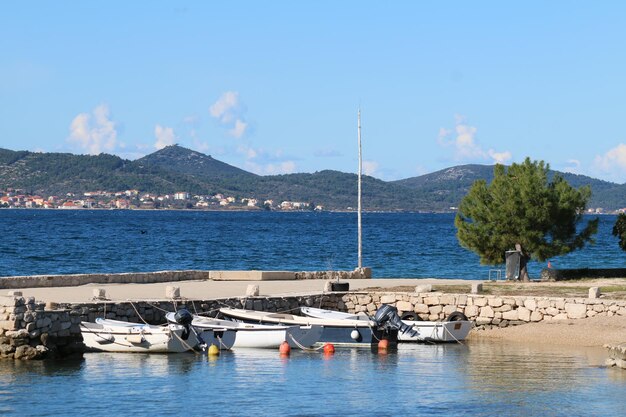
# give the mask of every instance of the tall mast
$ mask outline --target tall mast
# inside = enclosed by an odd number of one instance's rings
[[[362,229],[361,231],[362,223],[362,207],[361,203],[362,191],[361,183],[362,169],[361,137],[361,128],[360,107],[358,113],[358,217],[358,260],[358,268],[361,269],[362,267]]]

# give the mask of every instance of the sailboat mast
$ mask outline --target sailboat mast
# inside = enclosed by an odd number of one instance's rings
[[[358,113],[358,211],[357,217],[358,219],[358,225],[357,223],[358,231],[358,268],[361,269],[362,267],[362,207],[361,203],[362,191],[361,181],[362,173],[362,161],[361,138],[361,128],[360,107]]]

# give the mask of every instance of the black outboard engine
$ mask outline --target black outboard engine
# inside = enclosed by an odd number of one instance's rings
[[[191,324],[193,320],[192,314],[186,309],[179,309],[174,316],[176,323],[183,325],[185,329],[181,336],[182,340],[187,340],[189,336],[191,329]]]
[[[379,326],[386,326],[393,329],[397,330],[404,334],[407,333],[411,336],[416,336],[416,331],[412,327],[407,325],[403,323],[395,307],[385,304],[383,304],[376,312],[374,316],[373,321]]]

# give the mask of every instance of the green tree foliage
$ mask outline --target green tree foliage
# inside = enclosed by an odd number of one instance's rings
[[[592,237],[597,231],[598,219],[591,220],[578,232],[577,228],[591,194],[590,187],[572,188],[560,175],[555,175],[548,181],[549,165],[526,158],[522,164],[513,164],[507,169],[501,165],[494,166],[494,179],[489,185],[483,180],[476,181],[461,202],[455,221],[458,239],[462,246],[479,254],[481,263],[494,265],[504,263],[506,250],[514,250],[517,244],[522,247],[522,278],[527,279],[525,264],[530,259],[541,261],[582,248],[588,242],[593,243]]]
[[[612,232],[613,235],[619,238],[619,245],[622,250],[626,251],[626,214],[620,213],[613,227]]]

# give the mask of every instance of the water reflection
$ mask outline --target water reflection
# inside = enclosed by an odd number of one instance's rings
[[[281,358],[278,351],[249,349],[222,353],[217,357],[189,354],[160,355],[138,354],[86,354],[81,361],[59,362],[22,362],[0,361],[0,415],[17,415],[26,396],[29,403],[29,413],[35,415],[77,415],[85,404],[90,404],[89,415],[99,416],[138,413],[142,415],[179,415],[183,409],[206,413],[208,407],[221,415],[401,415],[576,415],[623,415],[626,371],[601,367],[606,354],[603,350],[573,349],[482,341],[473,341],[465,345],[402,345],[383,354],[367,349],[339,349],[332,355],[326,356],[321,352],[292,351],[290,356]],[[589,404],[593,404],[593,413],[589,413]]]

